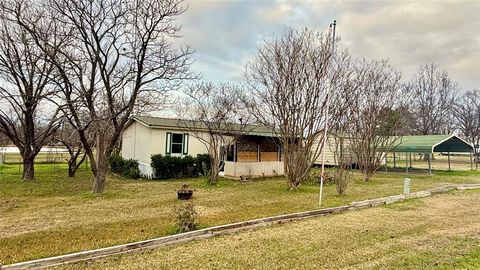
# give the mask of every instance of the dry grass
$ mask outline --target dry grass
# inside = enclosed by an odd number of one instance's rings
[[[195,190],[193,202],[199,211],[199,219],[200,227],[204,227],[281,214],[314,209],[317,208],[318,185],[305,185],[295,191],[287,191],[284,178],[271,178],[244,183],[222,178],[217,186],[207,185],[204,178],[169,181],[126,180],[109,175],[105,193],[101,196],[91,195],[91,179],[88,171],[83,169],[74,179],[67,178],[65,165],[56,165],[56,172],[52,169],[52,165],[40,164],[37,168],[37,179],[32,182],[22,182],[16,165],[8,165],[0,167],[0,262],[5,264],[141,240],[172,234],[175,230],[172,207],[178,203],[175,190],[185,181]],[[401,193],[403,173],[379,173],[370,183],[361,182],[358,173],[355,182],[348,188],[346,196],[336,196],[335,186],[326,186],[323,206],[328,207],[346,204],[352,201]],[[436,172],[432,177],[420,172],[411,175],[413,191],[420,190],[449,183],[479,183],[480,179],[478,172],[462,171],[464,172]]]
[[[93,262],[70,265],[62,268],[70,269],[300,269],[480,269],[480,191],[458,192],[439,195],[429,198],[414,200],[389,206],[368,209],[265,228],[256,231],[198,241],[183,245],[106,258]]]

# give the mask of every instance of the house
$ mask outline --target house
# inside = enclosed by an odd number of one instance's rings
[[[325,155],[321,152],[320,153],[314,162],[314,165],[321,165],[324,157],[325,158],[324,162],[326,166],[337,166],[341,163],[347,165],[356,164],[358,160],[357,159],[351,148],[351,141],[345,136],[331,134],[327,136],[325,147],[324,145]],[[320,136],[319,140],[323,140],[323,136]]]
[[[208,153],[206,146],[198,139],[189,132],[189,128],[185,128],[187,122],[177,119],[143,116],[134,116],[125,127],[122,137],[121,155],[125,158],[138,160],[140,171],[148,177],[152,177],[154,173],[150,165],[150,157],[154,154],[181,156],[203,154]],[[222,174],[227,177],[239,178],[241,176],[272,176],[284,174],[284,166],[278,140],[267,128],[260,126],[249,126],[238,140],[227,147],[221,146],[218,150],[224,163]],[[190,121],[193,127],[198,127],[197,135],[208,139],[210,135],[206,130],[202,133],[204,128],[197,122]]]

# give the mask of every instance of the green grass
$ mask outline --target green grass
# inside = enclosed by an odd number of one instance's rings
[[[109,175],[104,195],[98,196],[91,193],[91,181],[90,172],[83,167],[75,178],[67,178],[66,165],[37,164],[36,169],[36,179],[31,182],[22,182],[17,165],[3,165],[0,169],[0,262],[6,264],[147,239],[171,234],[175,231],[172,207],[179,203],[176,198],[176,190],[186,181],[195,190],[192,202],[199,212],[199,222],[201,227],[206,227],[262,217],[314,209],[318,208],[318,185],[304,185],[294,191],[288,191],[284,177],[262,179],[251,182],[241,182],[222,178],[217,186],[207,185],[204,178],[163,181],[143,180],[129,180]],[[362,182],[359,174],[355,174],[355,181],[350,185],[346,196],[336,196],[335,185],[326,185],[322,208],[343,205],[353,201],[402,193],[403,173],[387,173],[381,172],[370,182]],[[451,172],[434,172],[433,177],[423,173],[414,172],[410,175],[412,179],[411,190],[416,191],[451,183],[480,183],[480,173],[471,171]]]
[[[478,232],[480,228],[480,209],[477,204],[480,199],[480,192],[457,192],[442,194],[427,198],[406,201],[398,204],[355,211],[264,228],[254,231],[196,241],[181,245],[104,258],[93,262],[85,262],[59,267],[63,269],[273,269],[447,269],[480,269],[480,236]]]

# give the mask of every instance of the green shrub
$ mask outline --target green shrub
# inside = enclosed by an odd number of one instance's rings
[[[210,165],[209,155],[199,155],[195,158],[189,155],[184,157],[168,156],[164,156],[160,154],[156,154],[151,156],[151,166],[155,172],[155,178],[160,179],[182,178],[197,177],[200,175],[207,175]]]
[[[133,179],[137,179],[141,177],[141,174],[139,168],[139,164],[137,160],[131,159],[125,159],[122,157],[118,155],[114,155],[110,157],[109,163],[111,170],[115,173],[119,174],[124,177]]]
[[[123,171],[124,163],[124,158],[119,155],[112,155],[109,160],[109,164],[112,171],[116,173],[119,173]]]

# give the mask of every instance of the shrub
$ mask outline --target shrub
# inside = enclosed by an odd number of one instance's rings
[[[176,217],[176,224],[180,233],[182,232],[186,232],[191,231],[197,229],[197,225],[196,220],[198,214],[197,213],[192,203],[186,203],[188,204],[183,204],[179,206],[175,206],[174,208],[174,212]]]
[[[335,182],[337,193],[340,195],[344,195],[349,184],[351,182],[352,174],[351,170],[345,167],[338,167],[334,173],[333,177]]]
[[[133,179],[137,179],[141,177],[140,169],[139,168],[139,164],[137,160],[131,159],[127,159],[129,160],[125,160],[124,163],[123,169],[121,175],[125,177]]]
[[[109,164],[112,171],[116,173],[120,173],[123,169],[124,163],[124,158],[119,155],[112,155],[109,160]]]
[[[124,177],[133,179],[137,179],[141,177],[141,174],[139,168],[139,164],[137,160],[131,159],[125,159],[122,157],[118,155],[114,155],[110,157],[109,164],[112,171]]]
[[[160,179],[181,178],[192,177],[196,177],[200,175],[206,175],[210,168],[210,155],[199,155],[195,158],[191,156],[180,157],[170,156],[164,156],[160,154],[156,154],[151,156],[151,166],[155,172],[155,178]]]
[[[321,176],[321,172],[311,172],[305,182],[305,183],[310,184],[320,184]],[[333,184],[335,183],[334,175],[332,173],[328,172],[325,171],[324,174],[324,182],[322,182],[326,185]]]

